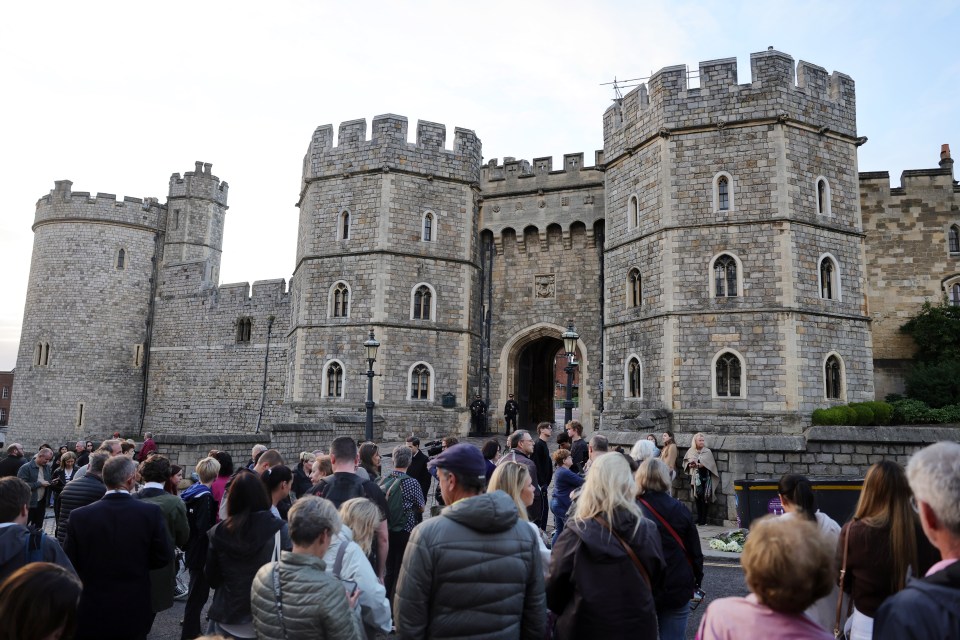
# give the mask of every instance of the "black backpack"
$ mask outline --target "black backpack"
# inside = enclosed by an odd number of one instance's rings
[[[331,501],[338,510],[345,501],[354,498],[366,498],[363,486],[364,481],[360,477],[353,474],[345,474],[341,476],[333,475],[335,476],[323,478],[316,488],[315,495]]]

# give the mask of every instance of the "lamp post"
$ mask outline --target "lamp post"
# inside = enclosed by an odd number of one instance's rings
[[[373,365],[376,360],[377,352],[380,344],[375,338],[373,329],[371,327],[368,339],[363,343],[365,348],[368,367],[366,374],[368,378],[367,399],[365,404],[366,410],[365,433],[365,441],[373,441],[373,409],[375,405],[373,398],[373,381],[375,374],[373,370]]]
[[[574,404],[572,397],[573,373],[575,369],[574,358],[579,335],[575,329],[573,322],[570,321],[567,329],[562,335],[568,363],[564,370],[567,374],[566,395],[566,399],[564,403],[564,423],[565,425],[572,420],[572,412]]]

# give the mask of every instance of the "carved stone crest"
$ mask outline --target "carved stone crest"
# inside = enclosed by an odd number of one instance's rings
[[[555,275],[552,274],[535,275],[535,297],[538,299],[547,299],[555,297]]]

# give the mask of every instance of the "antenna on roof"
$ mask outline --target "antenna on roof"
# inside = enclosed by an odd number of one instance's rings
[[[618,80],[615,75],[613,82],[600,83],[600,86],[612,86],[615,94],[614,100],[618,101],[622,99],[623,95],[621,89],[631,89],[637,87],[650,77],[642,77],[623,80]]]

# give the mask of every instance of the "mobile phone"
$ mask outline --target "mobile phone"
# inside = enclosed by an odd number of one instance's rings
[[[690,607],[691,611],[695,610],[702,602],[706,594],[702,589],[698,588],[694,592],[693,596],[690,602]]]
[[[356,591],[358,586],[355,581],[347,580],[343,580],[342,582],[344,586],[348,596],[352,596]]]

